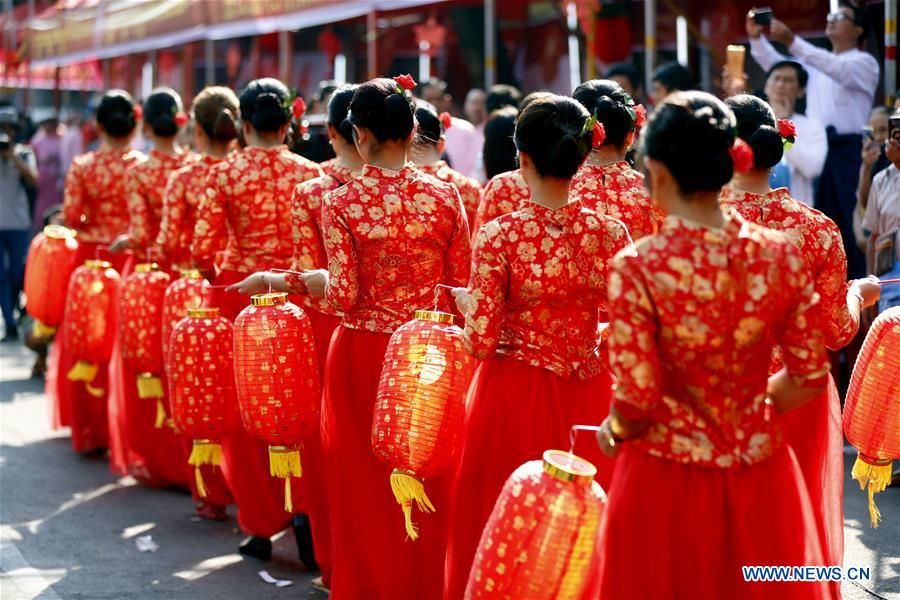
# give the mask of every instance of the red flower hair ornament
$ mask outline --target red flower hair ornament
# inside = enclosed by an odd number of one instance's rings
[[[452,127],[452,119],[451,115],[447,112],[443,112],[439,114],[439,119],[444,130],[446,131]]]
[[[143,113],[142,106],[136,103],[133,107],[133,112],[135,120],[142,120],[143,118]]]
[[[591,147],[594,148],[601,146],[606,136],[605,129],[602,123],[599,122],[597,116],[594,114],[585,120],[580,136],[583,136],[589,132],[591,133]]]
[[[783,145],[785,151],[790,149],[796,141],[797,133],[795,124],[791,121],[786,119],[779,119],[777,122],[777,128],[779,133],[783,139]]]
[[[733,145],[729,151],[734,164],[734,171],[741,173],[746,173],[752,170],[754,163],[754,156],[752,148],[741,138],[736,138]]]
[[[306,103],[302,97],[299,96],[293,100],[291,109],[294,118],[300,120],[305,113],[307,109]]]
[[[632,108],[636,114],[634,119],[636,127],[642,127],[646,122],[646,110],[643,104],[638,104]]]
[[[174,118],[175,122],[178,127],[182,127],[186,125],[189,120],[189,116],[184,112],[177,112]]]
[[[411,75],[407,74],[397,76],[393,77],[393,79],[397,85],[398,93],[402,94],[406,91],[413,90],[417,85],[417,83]]]

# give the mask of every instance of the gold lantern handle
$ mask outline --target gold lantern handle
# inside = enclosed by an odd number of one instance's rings
[[[48,224],[43,229],[43,233],[46,238],[53,239],[63,239],[74,238],[76,234],[75,230],[69,228],[58,224]]]
[[[251,297],[251,302],[252,306],[269,306],[282,305],[287,303],[287,298],[288,294],[284,292],[271,292],[273,293],[268,293],[253,295]]]
[[[191,318],[215,318],[219,316],[221,310],[217,307],[201,307],[197,308],[187,308],[187,316]]]
[[[416,320],[423,320],[446,324],[450,324],[454,323],[454,315],[447,313],[438,311],[426,310],[417,310],[414,314]]]
[[[557,479],[567,482],[572,482],[578,485],[589,485],[593,480],[597,472],[596,467],[586,460],[568,452],[550,449],[543,452],[543,470],[549,475]]]
[[[135,265],[134,270],[135,273],[145,273],[152,272],[160,270],[158,263],[152,262],[148,262],[144,263],[140,263]]]

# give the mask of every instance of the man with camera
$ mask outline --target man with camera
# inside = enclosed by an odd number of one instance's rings
[[[769,39],[784,45],[793,56],[809,73],[807,92],[807,115],[823,124],[827,128],[829,150],[818,186],[815,205],[835,221],[840,228],[847,254],[850,277],[862,277],[865,271],[865,258],[854,242],[853,215],[861,159],[862,135],[878,84],[880,66],[873,56],[858,49],[867,32],[865,10],[843,1],[837,10],[827,16],[825,33],[832,46],[831,51],[819,48],[796,36],[784,23],[773,16],[770,9],[751,9],[746,22],[752,56],[766,70],[776,63],[787,58],[773,47]],[[768,38],[763,33],[768,29]]]
[[[15,312],[23,283],[25,259],[27,254],[32,224],[30,204],[26,186],[34,186],[37,178],[36,158],[30,149],[14,142],[19,120],[17,110],[13,107],[0,107],[0,254],[0,306],[5,326],[4,342],[18,340]]]

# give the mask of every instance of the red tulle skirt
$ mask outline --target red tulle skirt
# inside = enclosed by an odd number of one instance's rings
[[[371,439],[373,410],[384,353],[391,335],[339,327],[334,335],[326,364],[322,419],[322,434],[332,518],[332,598],[437,598],[441,595],[448,509],[446,478],[440,477],[426,481],[426,490],[437,511],[431,514],[413,513],[420,536],[416,542],[407,539],[402,511],[394,498],[389,481],[391,467],[379,461],[372,452]]]
[[[609,413],[612,378],[606,373],[588,380],[565,379],[546,369],[529,365],[513,358],[497,357],[486,360],[479,366],[469,391],[468,421],[460,459],[451,482],[450,528],[447,551],[444,598],[463,598],[473,559],[484,527],[505,482],[513,471],[527,461],[540,459],[544,451],[550,449],[569,450],[571,426],[577,424],[599,424]],[[591,432],[579,436],[574,452],[598,467],[597,482],[608,489],[614,463],[601,453]]]
[[[843,479],[844,475],[843,452],[843,441],[840,397],[832,376],[829,374],[827,391],[819,397],[781,416],[780,424],[785,434],[785,440],[792,448],[805,479],[814,511],[824,534],[825,559],[828,565],[843,565]]]
[[[71,444],[77,453],[110,447],[108,404],[111,398],[107,363],[99,364],[96,378],[90,383],[92,387],[104,390],[104,394],[98,398],[87,392],[84,382],[71,382],[66,375],[78,360],[69,352],[65,329],[65,325],[61,323],[51,349],[45,387],[48,397],[53,404],[54,424],[63,425],[68,424],[71,428]],[[82,242],[79,247],[75,265],[81,265],[86,260],[95,258],[109,261],[122,274],[128,255],[112,255],[105,248],[105,244]],[[116,327],[117,311],[113,309],[108,316],[113,327]]]
[[[721,469],[689,465],[649,456],[626,446],[617,460],[616,470],[598,540],[600,551],[600,597],[605,599],[628,598],[827,598],[825,583],[795,582],[744,582],[741,566],[777,566],[823,565],[822,546],[806,487],[792,451],[784,446],[768,459],[753,466]]]

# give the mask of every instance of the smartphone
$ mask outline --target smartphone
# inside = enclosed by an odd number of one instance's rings
[[[900,143],[900,118],[896,117],[889,118],[889,138],[896,141],[896,143]]]
[[[753,14],[753,19],[756,24],[764,26],[768,26],[772,23],[773,13],[771,7],[764,7],[760,8],[754,9]]]
[[[864,141],[868,141],[873,139],[874,137],[874,133],[873,128],[867,126],[862,129],[862,133]]]

